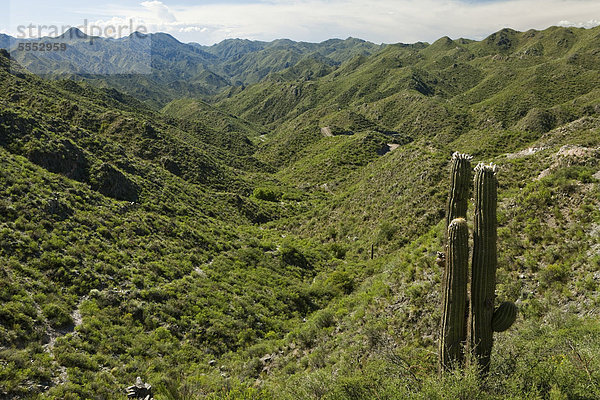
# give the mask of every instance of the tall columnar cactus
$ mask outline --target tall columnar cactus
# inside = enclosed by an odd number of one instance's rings
[[[456,152],[452,155],[451,170],[451,185],[446,214],[446,230],[451,221],[457,218],[466,218],[467,208],[471,183],[471,156],[467,154],[463,154]]]
[[[468,267],[468,229],[466,221],[467,208],[471,183],[471,156],[455,152],[452,157],[450,178],[451,184],[446,213],[446,242],[445,252],[438,255],[438,265],[443,268],[443,302],[441,332],[439,348],[440,362],[440,371],[447,370],[454,366],[459,366],[463,364],[464,356],[464,343],[466,342],[467,326],[466,312],[468,308],[467,301]]]
[[[470,346],[483,372],[487,373],[489,369],[490,358],[493,342],[492,319],[494,312],[495,289],[496,285],[495,279],[497,264],[497,217],[496,213],[497,201],[497,189],[496,168],[492,165],[478,164],[475,170],[474,186],[475,198],[471,289],[470,301],[471,305],[470,320]]]
[[[489,371],[490,357],[493,341],[493,332],[501,332],[507,329],[514,323],[517,313],[516,304],[509,302],[504,302],[494,310],[497,260],[497,219],[496,215],[497,197],[496,166],[480,164],[475,168],[474,188],[475,194],[473,249],[470,289],[470,300],[467,299],[468,271],[468,228],[465,220],[469,187],[465,187],[465,178],[470,180],[470,156],[456,153],[452,157],[452,186],[448,203],[447,218],[447,238],[446,253],[438,253],[438,265],[444,268],[443,285],[443,303],[440,348],[440,365],[442,371],[462,364],[464,359],[464,342],[468,343],[468,350],[474,354],[483,374]],[[466,316],[469,307],[470,315]]]
[[[465,218],[459,218],[451,221],[448,228],[448,243],[446,248],[445,267],[443,281],[443,302],[440,347],[440,364],[441,370],[448,370],[455,366],[462,365],[464,358],[464,347],[467,337],[466,320],[467,298],[468,268],[469,247],[468,242],[468,226]]]

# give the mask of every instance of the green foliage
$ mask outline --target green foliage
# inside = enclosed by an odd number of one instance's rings
[[[275,202],[279,201],[281,197],[281,193],[279,193],[276,191],[270,188],[255,188],[253,192],[253,196],[258,199],[262,200]]]
[[[560,283],[565,283],[569,277],[570,273],[570,270],[567,265],[561,264],[550,264],[543,269],[540,273],[540,283],[545,286],[548,286],[555,282]]]
[[[0,392],[15,398],[120,398],[138,374],[157,388],[156,398],[357,398],[483,398],[598,398],[598,385],[598,293],[599,156],[597,29],[552,28],[544,31],[502,31],[483,41],[441,39],[433,44],[376,46],[353,39],[312,44],[229,41],[212,49],[178,44],[165,36],[157,36],[158,68],[169,67],[173,73],[157,76],[89,78],[86,82],[42,80],[13,65],[0,54],[0,342]],[[472,367],[438,378],[436,354],[443,276],[434,259],[444,240],[448,158],[456,148],[472,153],[478,161],[495,162],[502,173],[498,197],[497,301],[514,300],[520,309],[515,328],[497,336],[487,379]],[[215,56],[231,69],[228,76],[252,86],[233,86],[203,64]],[[184,83],[176,76],[191,65],[197,67]],[[116,91],[114,86],[135,95],[152,106]],[[169,64],[168,49],[175,49],[175,65]]]
[[[61,327],[67,326],[73,324],[73,320],[70,314],[66,308],[59,305],[50,303],[51,304],[45,304],[42,308],[43,313],[46,318],[52,326]]]
[[[388,241],[392,240],[394,236],[397,232],[398,231],[398,227],[393,225],[392,223],[388,221],[383,221],[379,227],[378,240],[380,242]]]

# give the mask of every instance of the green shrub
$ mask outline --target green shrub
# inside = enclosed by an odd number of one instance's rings
[[[539,272],[540,278],[540,283],[545,286],[549,286],[553,283],[557,282],[561,283],[565,283],[570,276],[570,272],[568,266],[564,264],[550,264]]]
[[[380,242],[391,241],[394,237],[398,230],[398,227],[388,221],[384,221],[379,225],[378,239]]]
[[[63,327],[68,326],[73,324],[73,320],[69,312],[63,304],[46,304],[42,306],[42,310],[46,318],[48,319],[50,324],[55,327]]]
[[[269,188],[255,188],[253,192],[253,196],[258,199],[266,201],[274,202],[278,202],[281,198],[281,193]]]

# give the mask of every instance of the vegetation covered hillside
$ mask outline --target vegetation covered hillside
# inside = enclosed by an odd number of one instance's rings
[[[312,65],[305,76],[298,74],[294,77],[307,79],[320,77],[349,59],[359,55],[369,55],[379,50],[382,46],[354,38],[349,38],[345,40],[332,39],[319,43],[296,42],[286,39],[282,39],[269,42],[253,41],[238,39],[228,39],[211,46],[195,46],[217,57],[221,62],[215,66],[216,71],[222,75],[230,77],[231,81],[238,86],[257,83],[269,75],[289,68],[293,69],[299,65],[308,63]]]
[[[136,97],[153,108],[160,108],[170,101],[186,97],[210,99],[217,95],[224,96],[241,89],[246,85],[258,82],[287,68],[286,77],[313,79],[331,72],[343,62],[357,55],[369,55],[379,50],[382,46],[354,38],[344,40],[333,39],[320,43],[295,42],[290,40],[278,40],[271,42],[263,42],[235,39],[208,46],[181,43],[171,35],[163,33],[143,34],[136,32],[124,37],[116,39],[88,35],[76,28],[71,28],[59,36],[24,39],[13,38],[4,34],[0,35],[0,47],[10,51],[14,59],[31,72],[50,78],[84,80],[96,86],[113,88]],[[45,51],[46,46],[63,46],[61,51]]]
[[[254,225],[295,212],[304,194],[292,188],[286,192],[289,205],[263,200],[250,177],[256,174],[258,182],[268,182],[267,168],[253,157],[252,127],[206,106],[207,119],[189,126],[153,112],[114,91],[102,91],[69,81],[46,82],[24,71],[16,74],[8,73],[8,58],[1,54],[2,93],[1,124],[2,177],[1,216],[2,303],[1,396],[19,398],[41,395],[52,398],[121,398],[124,385],[135,380],[135,375],[154,375],[158,380],[183,375],[200,365],[210,376],[207,388],[219,389],[223,378],[208,362],[238,348],[245,348],[265,337],[279,338],[303,318],[338,295],[337,288],[313,284],[313,277],[325,272],[334,253],[329,247]],[[230,125],[227,135],[239,146],[230,151],[228,142],[216,140],[215,124]]]
[[[0,308],[0,395],[8,398],[121,399],[137,375],[153,385],[156,399],[234,398],[263,399],[600,399],[600,94],[598,87],[600,29],[550,28],[544,31],[501,31],[480,42],[443,38],[432,44],[389,45],[372,55],[362,54],[306,79],[300,63],[207,101],[183,95],[159,110],[114,89],[66,80],[47,81],[10,66],[6,52],[0,54],[0,180],[0,260],[3,277]],[[498,194],[498,261],[496,302],[513,301],[518,307],[517,322],[507,331],[496,335],[489,375],[483,377],[472,367],[438,376],[437,351],[441,310],[442,272],[436,262],[437,252],[443,251],[451,156],[456,151],[472,154],[473,161],[497,164]],[[245,55],[268,48],[267,44],[233,41],[203,51],[216,57],[236,57],[254,66]],[[473,205],[469,205],[467,221],[472,221]]]
[[[446,175],[443,167],[452,151],[460,150],[485,160],[536,145],[539,139],[553,130],[588,116],[593,118],[600,112],[599,101],[597,63],[583,63],[575,60],[594,59],[600,44],[600,29],[550,28],[544,31],[519,32],[503,30],[480,42],[442,38],[433,44],[391,45],[373,56],[348,62],[336,71],[314,82],[263,82],[221,102],[219,106],[252,122],[264,125],[274,131],[256,155],[259,159],[278,166],[281,179],[290,184],[333,192],[337,199],[322,211],[315,210],[314,225],[323,232],[345,223],[350,237],[368,234],[373,241],[377,225],[383,221],[396,222],[399,230],[422,228],[438,221],[440,209],[422,207],[424,197],[445,201],[445,193],[438,187],[433,192],[425,192],[416,186],[422,179],[441,186]],[[350,145],[362,136],[381,137],[380,148],[372,150],[365,160],[395,148],[384,160],[406,157],[407,168],[400,164],[392,174],[392,165],[373,164],[364,169],[344,151],[339,152],[342,165],[360,172],[352,175],[333,172],[336,158],[323,154],[333,151],[332,142],[341,148],[345,142],[356,151],[361,148]],[[349,222],[345,217],[349,209],[365,213],[365,220]],[[410,210],[417,210],[418,224],[400,220]],[[405,204],[406,212],[398,213],[394,206],[397,202]],[[407,202],[398,201],[398,197],[413,189],[416,194],[406,195]],[[319,161],[322,157],[328,160],[327,169]],[[312,226],[302,218],[302,229]],[[542,49],[533,56],[531,48]]]

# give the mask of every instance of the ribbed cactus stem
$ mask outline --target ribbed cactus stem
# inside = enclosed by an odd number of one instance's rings
[[[497,201],[497,189],[496,166],[480,164],[475,169],[474,187],[475,195],[473,246],[471,290],[470,339],[470,346],[484,375],[489,371],[490,357],[493,341],[492,319],[494,311],[495,289],[496,284],[495,279],[497,264],[497,217],[496,213]]]
[[[462,365],[464,358],[464,348],[467,337],[466,320],[469,246],[468,241],[468,226],[464,217],[452,220],[448,228],[448,244],[446,249],[447,253],[445,258],[446,262],[443,278],[443,302],[440,345],[440,370],[446,370]]]
[[[451,184],[449,197],[447,206],[446,219],[446,227],[447,229],[451,221],[457,218],[466,218],[467,208],[471,183],[471,155],[455,152],[452,157],[451,164]]]

